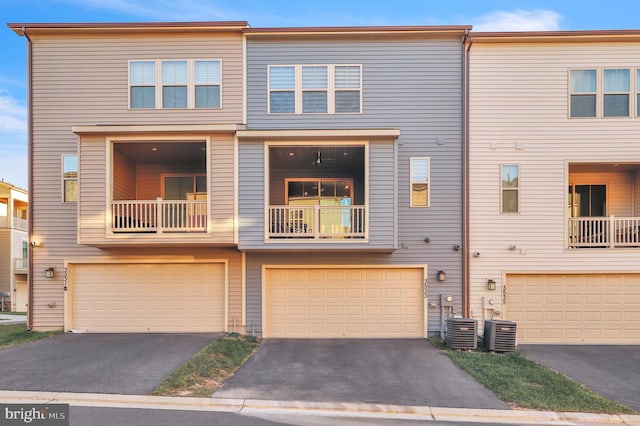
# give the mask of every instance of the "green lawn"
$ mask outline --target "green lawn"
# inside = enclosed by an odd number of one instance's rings
[[[457,365],[498,396],[502,401],[506,402],[514,408],[520,408],[551,411],[584,412],[601,413],[634,413],[634,411],[618,403],[608,400],[562,374],[532,361],[520,352],[506,353],[497,353],[477,351],[464,351],[445,348],[438,339],[430,339],[433,343],[444,351]]]
[[[43,338],[62,333],[62,331],[41,332],[27,331],[25,324],[17,324],[1,325],[0,321],[0,349]]]
[[[9,315],[26,316],[27,314],[27,312],[23,312],[7,311],[0,311],[0,314],[5,315]]]
[[[242,365],[257,349],[259,345],[255,337],[251,336],[232,338],[226,337],[215,341],[200,351],[191,359],[177,369],[155,389],[152,391],[152,395],[210,397],[214,391]]]

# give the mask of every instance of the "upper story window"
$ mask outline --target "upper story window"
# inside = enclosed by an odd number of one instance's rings
[[[78,159],[77,155],[62,155],[62,168],[63,172],[62,176],[63,190],[63,202],[73,202],[77,201],[78,193]]]
[[[519,165],[513,164],[503,164],[501,167],[501,213],[519,213]]]
[[[426,157],[412,157],[410,160],[410,207],[430,207],[430,158]]]
[[[570,117],[628,117],[633,115],[631,68],[606,68],[604,69],[586,69],[570,71]],[[637,76],[635,86],[637,91],[638,85]]]
[[[269,67],[268,87],[269,97],[269,112],[273,114],[278,113],[301,114],[326,114],[361,113],[361,65],[275,65]]]
[[[217,60],[154,60],[152,61],[130,61],[129,66],[129,75],[130,109],[152,109],[221,108],[221,61]]]

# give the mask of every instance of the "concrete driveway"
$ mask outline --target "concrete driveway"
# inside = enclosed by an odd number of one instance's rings
[[[145,394],[149,392],[180,365],[189,359],[197,352],[222,334],[64,334],[6,349],[0,350],[0,363],[2,370],[0,377],[0,390],[22,390],[135,394]]]
[[[519,345],[519,349],[525,354],[534,360],[546,366],[554,369],[589,387],[596,392],[610,399],[621,403],[636,411],[640,412],[640,362],[640,346],[581,345],[577,346],[567,345]]]
[[[363,402],[405,405],[424,405],[445,407],[509,409],[507,405],[461,370],[445,355],[426,340],[311,340],[266,339],[253,357],[215,393],[213,397],[234,398],[344,402]]]

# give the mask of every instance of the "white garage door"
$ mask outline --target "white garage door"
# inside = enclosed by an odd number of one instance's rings
[[[518,323],[518,343],[614,344],[640,344],[640,274],[588,274],[584,275],[508,275],[507,280],[507,305],[508,319]]]
[[[263,333],[265,337],[310,338],[406,338],[423,337],[425,328],[424,321],[425,316],[423,298],[423,269],[361,268],[328,269],[324,268],[286,269],[266,269],[265,329]]]
[[[220,263],[213,264],[75,264],[70,266],[72,323],[71,328],[85,330],[89,332],[205,332],[224,331],[225,285],[225,265]]]

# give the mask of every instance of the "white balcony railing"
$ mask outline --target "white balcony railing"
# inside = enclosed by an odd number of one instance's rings
[[[12,217],[10,218],[6,216],[0,216],[0,228],[9,228],[9,222],[11,219],[11,227],[15,229],[28,230],[28,223],[26,219],[22,219],[17,217]]]
[[[570,248],[579,248],[584,247],[589,248],[608,247],[606,248],[625,247],[640,247],[640,217],[618,217],[610,216],[608,217],[578,217],[569,219],[569,227],[568,231]]]
[[[297,239],[333,239],[352,238],[361,239],[366,237],[367,230],[365,220],[366,206],[323,206],[315,205],[313,206],[272,206],[268,207],[267,222],[268,226],[267,235],[270,239],[288,238]]]
[[[17,274],[27,274],[28,272],[28,259],[24,258],[14,258],[14,273]]]
[[[115,233],[138,233],[191,232],[206,232],[208,223],[207,200],[164,200],[160,198],[156,200],[137,200],[115,201],[111,202],[111,231]]]

